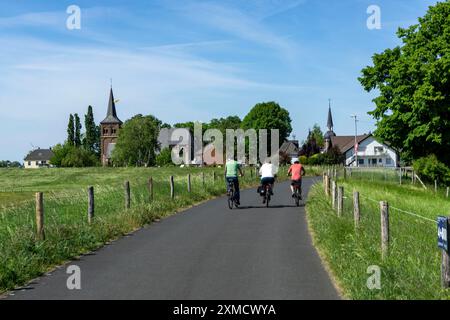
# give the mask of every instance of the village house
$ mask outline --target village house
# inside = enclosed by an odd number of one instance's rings
[[[327,125],[328,131],[324,136],[325,142],[325,151],[327,151],[334,146],[338,147],[340,151],[344,156],[344,165],[350,167],[379,167],[394,168],[398,167],[400,161],[398,152],[388,145],[377,140],[371,133],[354,136],[337,136],[334,132],[331,108],[329,108]]]
[[[38,148],[38,149],[30,151],[28,155],[25,157],[24,162],[24,167],[27,169],[33,169],[49,167],[53,167],[50,163],[50,159],[52,158],[54,154],[50,147],[50,149],[42,149]]]

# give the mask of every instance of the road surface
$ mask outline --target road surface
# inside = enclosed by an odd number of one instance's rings
[[[94,299],[223,300],[338,299],[340,299],[313,246],[308,233],[304,207],[296,208],[290,196],[288,183],[283,183],[275,186],[275,196],[269,209],[263,207],[261,200],[254,189],[242,191],[242,209],[230,211],[227,207],[226,198],[221,198],[207,202],[161,221],[130,235],[57,269],[52,274],[41,277],[24,288],[9,293],[8,299]],[[79,266],[81,273],[81,290],[69,290],[66,283],[69,276],[66,272],[69,265]],[[304,189],[305,195],[314,180],[305,178]]]

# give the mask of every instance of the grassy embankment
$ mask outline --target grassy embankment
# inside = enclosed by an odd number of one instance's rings
[[[437,195],[432,191],[426,191],[420,186],[413,186],[405,181],[401,187],[394,177],[385,181],[379,180],[357,179],[338,180],[338,184],[345,187],[344,216],[339,219],[331,207],[331,201],[326,199],[322,184],[315,185],[310,194],[307,205],[308,219],[316,245],[332,271],[338,284],[348,298],[356,299],[450,299],[450,292],[442,290],[440,284],[440,268],[441,254],[437,247],[437,229],[435,221],[438,215],[450,216],[450,201],[441,193]],[[381,258],[381,225],[379,201],[388,201],[390,206],[390,233],[391,239],[389,257],[383,262]],[[381,290],[369,290],[366,284],[372,273],[368,274],[368,267],[374,265],[381,267]],[[361,193],[361,221],[359,229],[355,230],[353,218],[353,210],[352,195],[354,189]],[[396,209],[418,214],[422,219]]]
[[[172,214],[182,209],[224,193],[223,169],[215,168],[89,168],[87,169],[50,169],[34,170],[4,169],[0,170],[0,236],[0,292],[22,285],[65,261],[98,248],[110,241],[161,218]],[[35,219],[34,192],[44,192],[45,227],[46,241],[40,242],[35,239]],[[95,189],[95,215],[94,222],[90,226],[87,221],[87,187],[93,185]],[[124,191],[123,184],[126,179],[131,183],[131,209],[124,210]],[[259,180],[247,170],[244,178],[240,179],[243,188],[256,185]],[[154,199],[150,202],[147,186],[148,177],[153,177],[154,187]],[[169,175],[175,176],[175,200],[170,199]],[[192,175],[192,193],[187,192],[187,174]],[[317,168],[310,168],[308,173],[315,174],[321,171]],[[203,185],[202,173],[205,173],[205,185]],[[218,179],[213,182],[213,171]],[[282,168],[283,176],[286,169]]]

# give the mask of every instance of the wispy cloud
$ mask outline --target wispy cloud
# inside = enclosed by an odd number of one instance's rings
[[[297,44],[291,41],[288,36],[277,34],[264,24],[261,17],[257,17],[231,6],[227,6],[215,3],[205,3],[190,3],[182,8],[178,8],[179,12],[188,18],[193,20],[198,23],[206,25],[209,28],[213,28],[240,39],[261,45],[261,46],[273,49],[282,54],[284,58],[292,59],[295,55],[299,48]]]

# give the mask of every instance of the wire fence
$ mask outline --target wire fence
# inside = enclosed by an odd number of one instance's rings
[[[336,172],[332,169],[323,172],[323,181],[324,193],[327,197],[331,206],[339,218],[355,225],[354,236],[358,238],[362,243],[366,243],[366,250],[372,253],[372,257],[381,254],[383,261],[388,259],[402,261],[402,267],[406,270],[406,274],[417,275],[422,280],[398,276],[399,282],[395,284],[397,290],[412,291],[419,289],[429,296],[435,296],[435,291],[439,291],[439,284],[445,289],[450,288],[450,282],[445,280],[444,272],[449,266],[441,269],[442,264],[449,262],[445,258],[445,251],[440,257],[437,242],[437,221],[427,215],[397,206],[395,202],[390,203],[376,197],[359,192],[357,188],[364,175],[358,176],[345,174],[342,169]],[[345,186],[355,188],[351,191],[345,189]],[[373,181],[367,179],[367,172],[365,172],[366,182]],[[383,177],[384,173],[379,171],[379,176]],[[352,185],[352,179],[358,183]],[[389,184],[388,179],[381,178]],[[391,271],[395,274],[401,271]],[[372,173],[368,173],[370,178]]]

